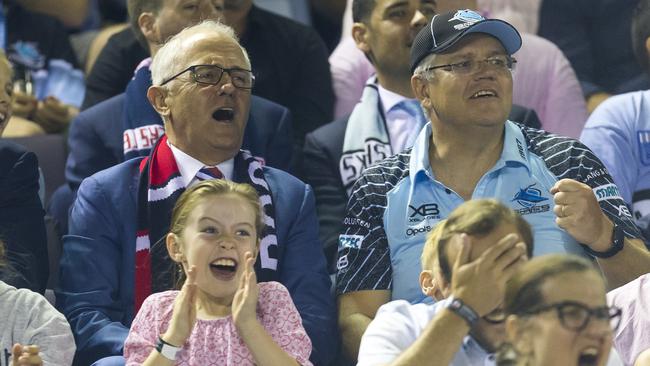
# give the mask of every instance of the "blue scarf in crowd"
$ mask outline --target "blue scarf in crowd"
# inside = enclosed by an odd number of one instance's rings
[[[126,89],[123,116],[123,123],[124,159],[127,160],[135,157],[144,156],[148,156],[151,150],[155,145],[157,141],[164,133],[163,121],[160,116],[152,106],[147,97],[147,90],[152,85],[151,74],[149,67],[152,59],[148,58],[139,65],[134,77],[129,83]]]

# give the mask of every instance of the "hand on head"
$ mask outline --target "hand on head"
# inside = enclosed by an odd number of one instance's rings
[[[39,347],[35,345],[31,345],[23,346],[21,344],[15,343],[12,350],[13,358],[12,366],[39,366],[44,364],[39,354]]]
[[[187,272],[187,278],[180,292],[175,300],[172,317],[168,329],[161,338],[166,342],[178,347],[181,347],[189,337],[196,322],[197,315],[196,314],[197,290],[196,279],[196,266],[192,265]]]
[[[255,256],[250,252],[246,252],[245,257],[245,269],[241,276],[238,288],[233,298],[232,307],[232,312],[233,320],[237,328],[240,329],[251,324],[251,322],[256,320],[256,310],[259,291],[254,270]]]
[[[559,227],[567,231],[576,241],[589,246],[596,251],[605,251],[609,249],[611,245],[611,237],[613,225],[602,211],[594,193],[591,187],[583,183],[570,179],[561,179],[551,188],[550,193],[554,195],[553,197],[555,205],[554,212],[557,217],[555,221]]]
[[[514,272],[526,260],[526,244],[515,234],[510,234],[500,239],[498,243],[487,249],[476,259],[470,262],[470,256],[472,245],[472,239],[468,234],[460,234],[461,248],[453,265],[451,287],[452,294],[464,302],[481,316],[488,314],[503,302],[506,282]]]

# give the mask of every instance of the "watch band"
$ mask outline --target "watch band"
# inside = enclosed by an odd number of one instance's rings
[[[178,353],[181,349],[181,347],[178,347],[166,342],[159,336],[158,341],[156,346],[156,350],[164,357],[174,362]]]
[[[479,319],[479,315],[470,307],[463,302],[463,301],[452,296],[449,298],[447,304],[444,306],[455,313],[467,322],[470,328],[471,328],[476,324]]]
[[[608,258],[612,257],[622,250],[624,246],[625,234],[622,228],[616,223],[614,223],[614,227],[612,233],[612,246],[606,251],[601,252],[593,250],[589,246],[581,244],[581,245],[585,251],[592,256],[599,258]]]

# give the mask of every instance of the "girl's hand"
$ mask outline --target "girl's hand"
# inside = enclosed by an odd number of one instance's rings
[[[245,269],[240,279],[239,286],[233,298],[232,307],[232,314],[235,325],[241,333],[241,329],[250,325],[256,320],[256,310],[259,291],[254,270],[254,266],[255,258],[251,252],[246,252],[245,257]]]
[[[172,317],[170,324],[166,332],[161,337],[164,341],[178,347],[182,347],[189,337],[196,322],[196,304],[197,298],[196,271],[196,266],[193,265],[187,272],[187,278],[180,292],[175,300]]]
[[[35,345],[21,346],[23,345],[16,343],[18,344],[14,344],[12,351],[13,355],[13,359],[12,366],[42,366],[43,364],[41,357],[39,355],[39,347]]]

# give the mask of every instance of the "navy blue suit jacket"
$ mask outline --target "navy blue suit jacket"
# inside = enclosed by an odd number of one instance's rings
[[[9,141],[0,139],[0,239],[5,243],[6,255],[12,270],[3,270],[1,279],[14,286],[21,288],[27,288],[40,293],[44,293],[49,274],[49,266],[46,233],[44,221],[44,211],[38,194],[39,188],[39,175],[37,158],[34,153],[26,151],[24,147]]]
[[[123,128],[122,123],[125,93],[122,93],[98,104],[80,113],[71,124],[68,140],[69,150],[65,174],[71,189],[76,190],[84,179],[99,171],[110,167],[123,161]],[[256,96],[251,96],[251,104],[249,117],[244,135],[242,149],[250,150],[253,155],[264,158],[267,165],[283,170],[288,171],[292,153],[292,136],[291,115],[288,109],[278,104]]]
[[[124,342],[134,315],[134,295],[136,220],[136,200],[139,177],[139,164],[142,158],[135,158],[100,172],[84,180],[79,189],[70,217],[69,234],[65,236],[60,267],[60,279],[56,294],[57,308],[64,313],[70,324],[77,346],[75,364],[88,365],[100,358],[122,354]],[[313,194],[310,187],[288,173],[265,166],[264,174],[270,188],[275,206],[275,215],[278,243],[278,267],[279,281],[287,287],[303,321],[304,326],[313,344],[312,361],[319,365],[327,365],[338,352],[338,338],[335,306],[330,293],[330,280],[318,236],[318,223],[315,211]]]
[[[338,237],[343,228],[342,220],[345,216],[348,197],[340,176],[339,166],[349,115],[319,128],[306,136],[303,152],[303,165],[301,171],[304,180],[313,187],[316,199],[316,207],[319,219],[320,231],[319,235],[324,248],[330,272],[335,273],[335,262],[337,257]],[[509,116],[510,120],[519,122],[531,127],[540,128],[541,124],[535,111],[514,104]]]

